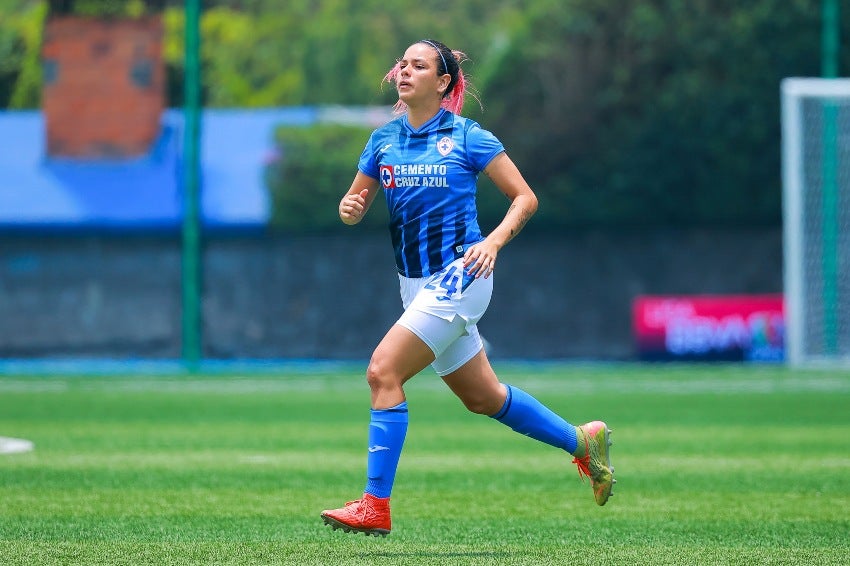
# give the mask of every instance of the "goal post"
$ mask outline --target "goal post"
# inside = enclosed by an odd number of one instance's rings
[[[786,361],[793,366],[820,365],[850,367],[850,79],[786,78],[781,85],[784,286],[786,329]]]

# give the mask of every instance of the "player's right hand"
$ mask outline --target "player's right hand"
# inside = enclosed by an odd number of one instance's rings
[[[346,194],[341,201],[339,207],[339,215],[344,224],[351,225],[357,224],[362,218],[364,214],[366,206],[366,198],[368,195],[368,189],[364,189],[358,193],[354,193]]]

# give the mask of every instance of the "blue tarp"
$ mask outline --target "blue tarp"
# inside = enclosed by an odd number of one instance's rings
[[[125,160],[83,160],[47,157],[44,118],[39,111],[0,112],[0,227],[170,228],[182,223],[182,173],[183,115],[178,109],[163,112],[159,138],[146,156]],[[253,110],[204,110],[201,124],[201,206],[203,223],[210,226],[265,226],[270,216],[270,198],[263,181],[263,168],[275,154],[273,135],[277,125],[307,125],[319,120],[320,111],[310,106]]]

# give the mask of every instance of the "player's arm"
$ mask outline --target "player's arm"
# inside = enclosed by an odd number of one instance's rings
[[[494,158],[483,171],[493,181],[496,187],[512,202],[503,220],[488,237],[501,248],[519,233],[537,209],[538,201],[536,196],[512,160],[503,152]]]
[[[496,258],[500,249],[519,233],[537,209],[538,199],[516,166],[506,153],[502,152],[491,161],[483,171],[493,181],[496,187],[512,202],[503,220],[483,241],[469,248],[464,257],[464,266],[477,277],[483,275],[487,277],[494,270]]]
[[[350,188],[340,201],[339,208],[339,215],[343,223],[350,225],[358,224],[368,210],[378,192],[378,180],[358,171],[354,179]]]

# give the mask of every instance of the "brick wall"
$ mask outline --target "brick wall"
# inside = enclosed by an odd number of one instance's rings
[[[159,134],[160,117],[165,105],[165,73],[162,58],[162,23],[159,15],[131,20],[60,17],[50,18],[46,24],[42,54],[44,69],[43,107],[46,119],[48,155],[58,157],[97,158],[119,158],[145,155]]]

